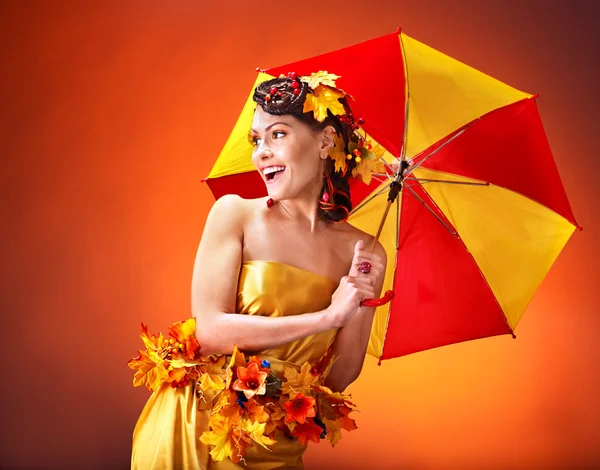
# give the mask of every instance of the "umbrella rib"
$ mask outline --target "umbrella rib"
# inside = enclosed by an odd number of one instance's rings
[[[405,176],[412,174],[412,172],[421,166],[425,161],[447,145],[467,130],[470,126],[470,123],[445,142],[439,147],[434,150],[424,158],[420,162],[413,166],[409,168],[405,174]],[[418,158],[418,155],[412,158]]]
[[[491,184],[488,182],[481,183],[473,182],[463,182],[459,181],[443,180],[430,179],[422,178],[412,178],[408,180],[411,181],[418,181],[419,183],[428,182],[437,182],[441,183],[460,184],[466,185],[483,186],[488,186]]]
[[[407,135],[408,111],[410,96],[408,65],[406,57],[403,41],[402,35],[400,35],[400,40],[401,52],[404,64],[405,73],[406,91],[405,112],[403,133],[401,146],[399,158],[401,161],[405,154]]]
[[[382,183],[386,180],[384,179],[380,178],[384,176],[388,179],[389,179],[389,176],[386,174],[374,174],[373,172],[372,177],[372,178],[381,183]]]
[[[353,214],[358,211],[358,210],[378,196],[385,192],[389,187],[392,183],[390,182],[386,184],[378,191],[378,192],[367,199],[362,201],[360,204],[351,211],[351,214]]]
[[[452,235],[457,238],[458,238],[458,234],[449,227],[447,225],[422,199],[416,193],[410,186],[406,186],[412,193],[436,218],[449,232]]]
[[[400,225],[401,221],[400,216],[400,201],[403,196],[403,191],[401,187],[400,192],[400,197],[397,198],[396,205],[396,253],[399,249]]]
[[[381,157],[379,159],[392,174],[395,174],[395,172],[392,166],[386,161]],[[389,179],[390,178],[390,174],[389,176],[386,172],[386,177],[387,175]],[[380,175],[382,175],[381,173]]]

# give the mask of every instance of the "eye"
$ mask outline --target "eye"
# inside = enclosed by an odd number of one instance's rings
[[[278,130],[273,132],[273,137],[277,137],[275,136],[279,134],[282,136],[285,136],[286,134],[285,132]]]
[[[248,141],[251,145],[255,147],[257,144],[258,146],[258,140],[260,140],[256,137],[253,137],[249,135],[248,137]]]

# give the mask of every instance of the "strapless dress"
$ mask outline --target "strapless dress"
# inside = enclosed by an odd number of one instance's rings
[[[211,410],[199,410],[195,390],[195,381],[191,381],[186,387],[174,388],[165,383],[150,396],[136,424],[133,435],[131,468],[137,470],[214,469],[250,469],[261,470],[284,469],[303,469],[302,456],[308,446],[295,439],[290,439],[278,431],[274,438],[276,442],[267,449],[258,445],[248,448],[243,462],[235,463],[229,458],[222,461],[212,461],[209,447],[199,440],[202,433],[209,430],[208,423]],[[296,315],[323,310],[330,305],[331,297],[338,285],[333,279],[286,264],[272,261],[255,260],[242,263],[237,290],[237,314],[260,315],[273,317]],[[334,328],[273,348],[252,354],[269,361],[273,372],[283,376],[283,365],[292,366],[299,370],[305,362],[316,363],[327,351],[334,340],[338,330]]]

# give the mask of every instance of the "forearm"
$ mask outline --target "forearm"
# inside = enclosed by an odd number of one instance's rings
[[[325,385],[335,391],[343,392],[349,385],[357,379],[362,369],[368,345],[374,313],[374,309],[369,308],[357,315],[344,327],[339,330],[335,339],[332,352],[336,357],[339,356],[332,367],[328,376],[325,381]]]
[[[333,319],[328,309],[319,311],[283,317],[271,317],[256,315],[217,313],[210,315],[203,314],[201,320],[199,314],[193,314],[197,322],[196,335],[201,347],[201,354],[205,355],[218,354],[231,354],[235,343],[241,351],[250,352],[273,348],[316,333],[334,328]]]

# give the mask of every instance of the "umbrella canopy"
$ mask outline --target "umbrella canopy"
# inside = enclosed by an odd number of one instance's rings
[[[353,114],[366,120],[362,126],[374,142],[384,147],[387,172],[375,176],[369,185],[351,178],[351,195],[354,208],[347,222],[375,235],[386,207],[391,181],[399,182],[402,187],[381,229],[380,240],[389,255],[384,290],[393,289],[396,297],[388,304],[377,308],[367,352],[382,360],[462,341],[514,332],[531,298],[575,229],[582,229],[575,221],[539,116],[534,95],[517,90],[410,37],[399,30],[394,33],[311,58],[260,71],[240,117],[206,181],[216,197],[232,192],[248,198],[266,196],[266,187],[251,163],[252,149],[247,139],[256,103],[251,99],[256,84],[292,71],[305,76],[322,69],[340,76],[336,85],[352,96]],[[408,167],[405,177],[398,169]]]

